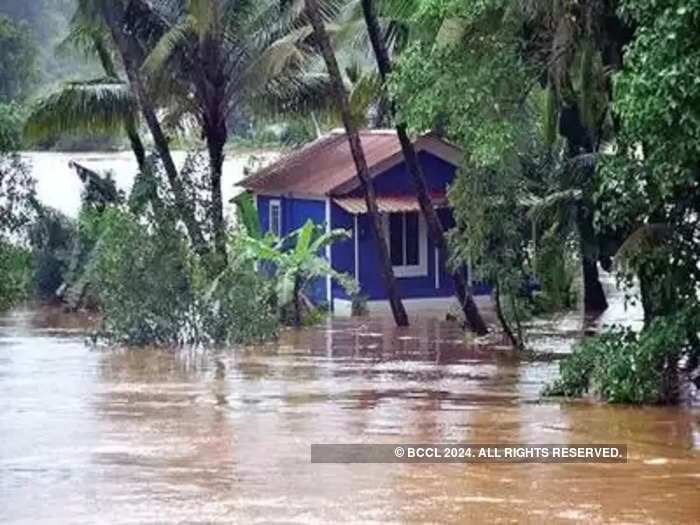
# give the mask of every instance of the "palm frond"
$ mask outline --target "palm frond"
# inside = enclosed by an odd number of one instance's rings
[[[113,78],[102,78],[89,81],[75,82],[67,84],[59,91],[40,100],[32,107],[24,129],[27,138],[38,141],[64,134],[89,133],[102,133],[120,131],[127,119],[134,119],[136,115],[136,103],[128,86],[123,82]]]
[[[176,50],[186,45],[187,41],[193,34],[194,27],[196,27],[197,21],[189,16],[185,16],[179,20],[163,34],[144,61],[142,68],[147,74],[153,74],[163,69]]]
[[[528,218],[537,222],[541,220],[546,216],[557,216],[568,215],[568,210],[579,203],[583,196],[581,189],[568,189],[552,193],[542,198],[533,198],[529,203]]]

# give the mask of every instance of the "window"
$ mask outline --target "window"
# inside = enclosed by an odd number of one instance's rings
[[[269,226],[268,231],[273,234],[279,237],[281,234],[282,229],[281,226],[281,204],[279,200],[271,200],[269,204]]]
[[[408,212],[404,213],[391,213],[386,220],[386,226],[391,260],[397,277],[406,277],[427,275],[427,240],[424,222],[417,212]]]

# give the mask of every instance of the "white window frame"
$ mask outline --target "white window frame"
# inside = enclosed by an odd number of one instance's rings
[[[282,220],[281,199],[272,199],[269,201],[268,220],[268,233],[272,233],[280,237],[282,233]],[[277,227],[278,231],[276,233],[273,228],[273,208],[277,208]]]
[[[423,277],[428,275],[428,253],[427,230],[427,226],[421,213],[419,212],[408,212],[411,213],[418,213],[418,227],[419,243],[418,250],[419,264],[415,265],[393,265],[394,274],[397,278],[416,277]],[[389,217],[390,213],[383,214],[383,227],[388,245],[387,247],[390,252],[391,238],[390,239]],[[406,233],[404,219],[404,237]],[[399,212],[400,214],[405,215],[405,212]],[[404,239],[404,250],[406,244]]]

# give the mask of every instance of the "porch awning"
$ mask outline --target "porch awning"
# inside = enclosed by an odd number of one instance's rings
[[[412,195],[400,195],[396,196],[377,196],[377,204],[380,213],[398,213],[405,212],[420,211],[420,206],[416,196]],[[349,213],[355,215],[367,214],[367,208],[364,195],[360,197],[339,197],[333,198],[333,202]],[[436,208],[441,208],[448,207],[447,196],[443,193],[431,193],[430,197],[433,204]]]

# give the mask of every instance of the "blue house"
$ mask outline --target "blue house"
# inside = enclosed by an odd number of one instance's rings
[[[389,310],[385,290],[379,269],[375,240],[370,230],[364,196],[344,132],[333,132],[293,152],[243,180],[240,184],[254,195],[261,225],[264,230],[282,236],[300,227],[309,219],[330,229],[343,228],[351,232],[351,239],[328,248],[326,255],[335,269],[354,276],[362,294],[367,297],[370,311]],[[455,301],[452,280],[423,220],[405,165],[397,135],[393,130],[368,130],[359,132],[370,174],[373,179],[391,257],[400,292],[409,313],[419,307],[445,307]],[[432,135],[418,137],[414,145],[429,187],[432,201],[445,228],[453,226],[452,212],[447,205],[446,190],[453,180],[461,157],[460,151],[452,145]],[[343,288],[329,278],[313,283],[306,292],[315,303],[326,302],[340,315],[350,313],[351,302]],[[475,286],[475,293],[489,294],[487,286]]]

